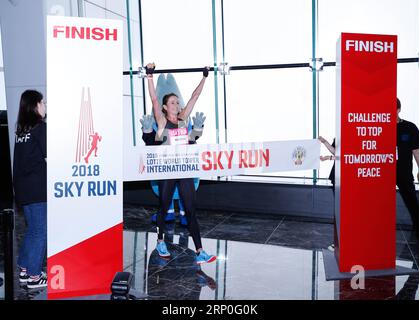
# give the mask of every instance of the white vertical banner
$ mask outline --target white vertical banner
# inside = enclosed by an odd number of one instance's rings
[[[122,191],[122,106],[123,102],[122,79],[123,61],[122,54],[123,32],[122,21],[84,18],[49,16],[47,22],[47,115],[48,215],[48,299],[109,293],[109,287],[115,272],[122,271],[122,234],[123,230]]]

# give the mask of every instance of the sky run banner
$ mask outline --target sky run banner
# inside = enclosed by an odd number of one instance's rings
[[[48,154],[47,167],[48,217],[47,221],[48,243],[48,299],[104,294],[110,293],[110,284],[116,272],[122,270],[123,229],[122,198],[122,143],[123,139],[122,126],[122,68],[123,29],[121,20],[110,20],[49,16],[47,26],[47,69],[48,127],[47,132]]]
[[[316,140],[294,140],[290,141],[259,142],[243,143],[217,144],[198,145],[148,146],[141,148],[138,163],[138,180],[152,180],[197,177],[230,176],[244,174],[249,174],[318,169],[320,153],[320,142]]]

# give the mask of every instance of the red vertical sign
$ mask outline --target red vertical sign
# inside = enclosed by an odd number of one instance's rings
[[[365,270],[386,269],[395,268],[396,242],[395,236],[396,212],[395,172],[396,158],[396,122],[397,36],[342,33],[337,46],[337,94],[336,179],[337,195],[335,204],[337,244],[335,253],[341,272],[350,272],[353,265],[361,265]]]

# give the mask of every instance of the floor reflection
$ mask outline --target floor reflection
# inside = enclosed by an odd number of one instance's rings
[[[198,299],[211,300],[270,300],[286,299],[309,300],[352,300],[369,299],[404,300],[419,300],[419,275],[376,278],[367,278],[364,290],[353,290],[350,281],[326,281],[322,254],[321,250],[329,245],[333,239],[333,225],[270,215],[198,211],[204,248],[210,254],[216,254],[218,258],[216,262],[198,267],[194,261],[195,255],[193,242],[185,227],[180,226],[178,222],[167,225],[166,241],[173,256],[168,260],[161,259],[155,250],[157,239],[156,228],[151,223],[151,217],[157,209],[124,205],[124,269],[134,274],[134,289],[148,299],[194,300]],[[419,260],[419,243],[409,231],[397,229],[397,265],[415,269]],[[32,291],[20,286],[15,273],[15,297],[19,300],[35,299],[40,296],[40,291]],[[24,222],[21,215],[16,215],[16,230],[15,253],[17,254],[24,230]],[[2,263],[2,254],[0,251],[0,278],[4,269]],[[0,286],[0,300],[4,292],[4,285]]]
[[[244,300],[253,299],[257,300],[274,299],[320,300],[407,299],[419,299],[418,287],[419,281],[418,275],[366,279],[364,290],[352,290],[350,280],[340,281],[326,281],[321,251],[272,245],[203,238],[203,244],[206,250],[217,255],[219,259],[214,263],[198,267],[194,261],[194,250],[192,241],[188,239],[187,234],[171,234],[166,240],[172,256],[170,260],[160,258],[155,249],[157,238],[155,232],[145,232],[125,231],[125,270],[135,274],[135,289],[145,293],[149,299],[169,299],[184,300],[188,299],[225,300]],[[414,261],[397,260],[398,265],[417,268]]]

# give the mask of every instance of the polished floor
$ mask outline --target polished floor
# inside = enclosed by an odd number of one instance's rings
[[[384,299],[419,300],[419,275],[376,278],[366,279],[364,290],[352,290],[350,280],[340,281],[326,281],[321,250],[331,244],[333,239],[333,225],[326,223],[316,223],[293,218],[270,215],[215,212],[198,212],[204,249],[219,257],[216,262],[198,267],[194,262],[194,245],[186,229],[177,222],[168,224],[167,240],[172,256],[169,260],[161,259],[155,251],[156,237],[155,226],[151,224],[151,215],[155,212],[155,208],[147,208],[130,205],[124,205],[124,269],[134,274],[134,286],[138,295],[146,299],[170,299],[183,300],[192,299],[221,300],[261,300],[270,299],[329,300]],[[412,268],[418,268],[419,256],[419,243],[410,231],[397,229],[397,265]],[[31,291],[19,286],[16,280],[16,299],[32,299],[40,296],[40,291]],[[19,246],[24,225],[22,218],[17,216],[16,239]],[[0,252],[0,278],[3,268],[3,257]],[[1,285],[0,298],[4,294]]]

